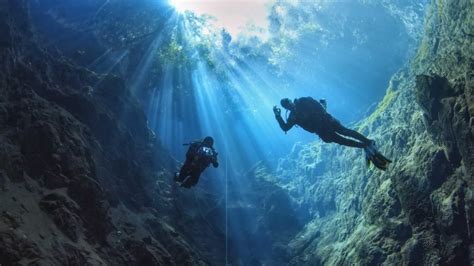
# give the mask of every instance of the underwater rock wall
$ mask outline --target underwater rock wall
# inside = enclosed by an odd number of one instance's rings
[[[310,207],[313,218],[290,244],[291,265],[338,265],[345,264],[368,265],[390,264],[405,265],[472,265],[474,261],[472,234],[474,217],[473,168],[474,160],[473,123],[474,119],[473,76],[473,43],[474,13],[472,1],[432,1],[426,20],[426,29],[417,54],[410,65],[398,72],[391,80],[384,99],[370,116],[353,127],[376,140],[381,151],[394,161],[387,172],[366,169],[362,151],[319,142],[307,146],[297,145],[289,156],[281,161],[276,175],[281,186],[287,189],[294,200]]]
[[[130,93],[125,81],[115,75],[98,75],[82,67],[106,50],[98,40],[92,40],[86,31],[83,40],[61,52],[45,51],[31,26],[26,0],[0,1],[0,226],[0,265],[33,263],[44,264],[177,265],[224,264],[224,234],[221,221],[223,206],[222,197],[197,188],[191,194],[172,187],[170,170],[176,168],[176,163],[157,142],[147,126],[143,109]],[[472,65],[473,10],[470,1],[434,1],[426,22],[426,31],[416,58],[392,78],[386,96],[372,115],[354,127],[376,140],[382,152],[395,161],[388,172],[366,170],[362,151],[317,142],[307,146],[297,145],[289,156],[282,160],[274,178],[266,167],[259,165],[248,173],[258,178],[248,184],[244,196],[260,204],[250,207],[251,200],[237,200],[228,207],[232,216],[254,215],[255,224],[240,227],[242,239],[229,239],[231,262],[246,264],[284,264],[290,260],[293,265],[342,264],[473,264],[472,244],[473,204],[473,78]],[[242,245],[258,254],[267,248],[267,253],[245,258],[233,251],[232,245]],[[59,42],[64,33],[76,31],[80,26],[66,23],[51,34]],[[144,44],[131,53],[143,54]],[[113,73],[132,74],[129,69]],[[111,24],[124,31],[121,24]],[[286,243],[291,240],[288,255]],[[200,187],[207,187],[203,179]]]
[[[187,214],[180,215],[176,210],[183,202],[174,202],[177,197],[173,195],[169,170],[176,164],[162,149],[147,126],[146,117],[137,100],[133,98],[121,79],[112,75],[98,75],[74,64],[60,54],[42,49],[30,25],[27,1],[13,0],[0,3],[0,167],[0,265],[30,264],[61,265],[107,264],[112,265],[163,265],[204,264],[211,256],[201,255],[181,232],[185,232]],[[209,241],[218,242],[222,238],[204,228],[202,232],[207,233]]]

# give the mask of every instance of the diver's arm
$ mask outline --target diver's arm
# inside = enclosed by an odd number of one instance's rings
[[[286,132],[293,127],[294,123],[295,124],[290,112],[290,117],[289,117],[287,122],[285,122],[281,116],[281,109],[274,105],[273,110],[275,117],[279,124],[282,130]]]
[[[219,166],[219,162],[217,160],[217,155],[220,153],[215,152],[217,151],[213,149],[215,148],[211,148],[212,150],[212,154],[211,159],[212,167],[213,165],[215,169],[216,168]]]
[[[214,168],[217,168],[219,165],[217,158],[218,153],[213,149],[214,155],[212,157],[212,162],[211,162]]]
[[[295,124],[293,121],[293,119],[288,119],[288,120],[286,123],[281,116],[282,115],[276,115],[275,117],[279,124],[282,130],[286,132],[292,128]]]

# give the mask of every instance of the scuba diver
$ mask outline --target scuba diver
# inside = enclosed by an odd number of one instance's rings
[[[281,116],[281,109],[276,106],[273,107],[273,111],[278,122],[282,130],[286,132],[296,125],[297,125],[309,132],[317,134],[324,142],[329,143],[334,142],[341,145],[365,149],[367,164],[373,163],[373,165],[382,170],[386,170],[388,166],[392,161],[388,159],[378,152],[374,141],[367,138],[356,131],[346,128],[336,119],[326,112],[326,101],[322,98],[319,102],[311,97],[298,98],[293,101],[287,98],[282,99],[280,103],[283,108],[290,112],[286,123]]]
[[[185,144],[182,146],[190,145],[186,154],[186,160],[181,168],[179,173],[175,173],[174,178],[175,181],[180,183],[182,187],[189,188],[196,185],[202,172],[211,164],[216,168],[218,167],[218,163],[217,158],[218,153],[214,150],[213,145],[214,141],[212,137],[208,136],[201,141],[200,140]]]

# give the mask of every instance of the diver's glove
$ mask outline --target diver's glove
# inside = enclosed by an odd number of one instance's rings
[[[273,111],[275,115],[275,117],[277,117],[281,116],[281,109],[276,106],[274,106],[273,109]]]

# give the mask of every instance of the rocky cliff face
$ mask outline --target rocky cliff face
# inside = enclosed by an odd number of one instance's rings
[[[385,264],[416,265],[469,265],[474,263],[472,232],[474,215],[473,170],[473,108],[474,104],[473,97],[473,5],[468,1],[433,1],[426,22],[426,31],[417,54],[411,65],[401,70],[391,80],[385,97],[373,114],[355,126],[358,130],[375,139],[381,151],[394,161],[389,170],[385,172],[366,170],[362,151],[339,147],[318,142],[308,146],[296,146],[292,154],[282,161],[276,174],[280,183],[301,206],[310,206],[313,218],[290,244],[292,264],[297,265],[321,264],[328,265],[352,264],[371,265]]]
[[[0,1],[0,124],[0,264],[79,265],[176,265],[225,264],[225,233],[222,229],[222,197],[197,189],[192,193],[182,193],[171,185],[170,171],[176,164],[164,151],[148,128],[143,110],[122,79],[116,76],[96,74],[78,65],[86,65],[105,50],[85,32],[83,44],[91,44],[86,53],[80,52],[84,47],[66,47],[62,53],[46,50],[31,26],[26,0]],[[417,55],[411,64],[393,76],[385,97],[373,114],[354,127],[377,141],[381,151],[395,161],[388,172],[366,169],[361,151],[318,142],[307,146],[297,145],[275,172],[260,164],[250,171],[247,193],[237,194],[227,209],[233,217],[252,215],[253,224],[240,225],[242,239],[230,239],[230,255],[236,264],[261,264],[263,259],[271,264],[316,265],[351,264],[371,265],[380,264],[436,264],[465,265],[474,264],[472,233],[474,212],[473,173],[474,169],[473,126],[474,121],[473,86],[473,5],[467,0],[433,1],[426,23],[426,30]],[[253,247],[258,245],[270,251],[254,258],[252,253],[233,253],[232,245],[243,246],[254,252],[262,251]],[[63,24],[55,38],[69,31],[68,22]],[[51,16],[63,21],[57,13]],[[256,207],[248,203],[259,202]],[[262,239],[252,239],[257,234]]]
[[[30,26],[27,1],[14,1],[0,2],[0,59],[0,185],[0,265],[28,264],[49,265],[102,265],[205,264],[204,258],[220,261],[210,255],[202,255],[181,232],[187,232],[185,221],[189,215],[176,212],[185,202],[176,195],[168,181],[173,160],[166,155],[147,126],[145,114],[119,77],[111,75],[98,75],[72,63],[60,55],[45,51],[36,41],[36,37]],[[222,237],[203,229],[210,241],[219,242]]]

